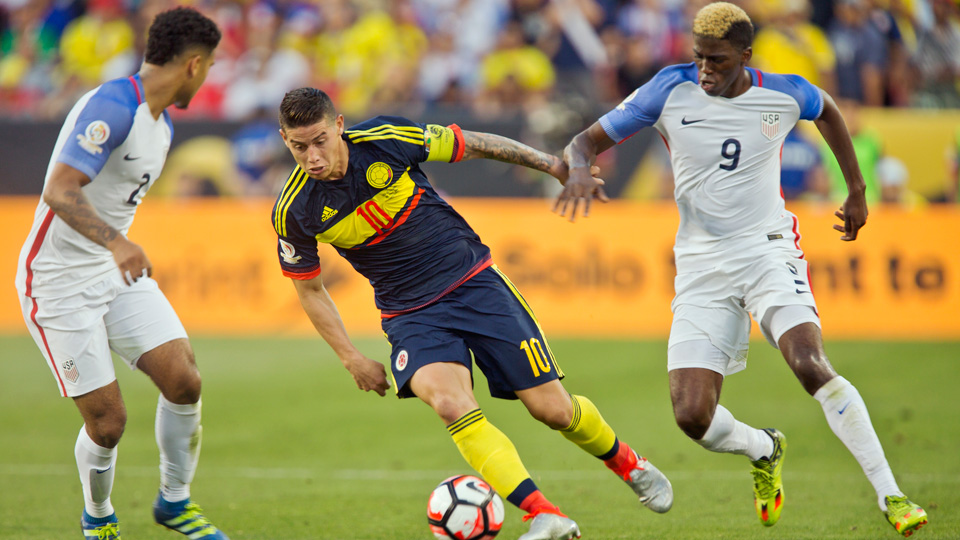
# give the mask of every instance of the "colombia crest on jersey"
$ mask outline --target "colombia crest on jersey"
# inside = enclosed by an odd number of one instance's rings
[[[374,287],[376,303],[386,317],[414,310],[430,304],[491,264],[490,252],[462,217],[436,193],[419,166],[424,161],[456,162],[463,156],[463,136],[458,126],[424,125],[397,117],[380,116],[346,129],[343,135],[349,150],[347,171],[342,179],[325,181],[311,179],[299,166],[294,169],[281,192],[273,209],[273,225],[279,237],[278,254],[284,275],[296,279],[312,279],[321,272],[317,243],[329,243]]]

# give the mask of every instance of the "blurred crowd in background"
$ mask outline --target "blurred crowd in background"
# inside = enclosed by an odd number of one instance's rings
[[[486,119],[522,117],[534,133],[550,133],[557,124],[582,126],[583,117],[594,118],[596,104],[615,104],[666,65],[692,61],[691,20],[705,0],[83,0],[0,0],[0,117],[59,121],[82,94],[106,80],[136,73],[142,59],[147,27],[155,14],[176,4],[192,5],[214,19],[224,32],[214,68],[188,111],[175,111],[175,117],[243,122],[249,125],[232,142],[250,155],[266,151],[251,142],[275,135],[275,110],[286,90],[309,85],[325,89],[349,120],[383,112],[412,114],[430,108],[457,107]],[[752,65],[763,70],[799,74],[829,92],[854,116],[858,107],[960,108],[960,0],[738,0],[757,26]],[[797,133],[784,153],[785,168],[793,162],[803,174],[783,183],[786,197],[827,197],[843,185],[820,148]],[[865,154],[876,153],[870,171],[895,185],[907,185],[896,163],[880,166],[882,141],[864,140],[858,146]],[[883,193],[878,179],[871,196],[876,201]]]

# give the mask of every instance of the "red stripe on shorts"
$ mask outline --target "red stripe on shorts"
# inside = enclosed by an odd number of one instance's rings
[[[32,285],[33,277],[32,264],[38,253],[55,214],[49,209],[42,222],[26,260],[26,270],[25,295],[31,298],[33,305],[30,316],[32,321],[39,331],[42,341],[46,350],[48,359],[53,369],[63,396],[67,396],[66,390],[49,347],[44,331],[37,321],[36,316],[38,309],[37,301],[31,296],[32,292]]]

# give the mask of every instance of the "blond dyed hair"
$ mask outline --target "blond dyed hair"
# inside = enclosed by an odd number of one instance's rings
[[[744,48],[750,46],[753,36],[753,25],[751,19],[744,10],[733,4],[726,2],[714,2],[700,9],[693,22],[693,35],[731,41],[738,45],[742,45]]]

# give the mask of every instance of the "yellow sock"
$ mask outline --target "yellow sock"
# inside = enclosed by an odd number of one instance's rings
[[[522,463],[514,445],[500,430],[488,422],[480,409],[476,409],[466,414],[450,425],[447,428],[463,457],[496,491],[505,496],[511,495],[530,476]]]
[[[571,395],[574,412],[571,425],[560,431],[563,436],[580,447],[587,452],[596,457],[603,459],[609,456],[617,441],[615,434],[611,427],[607,424],[594,404],[587,397]]]

